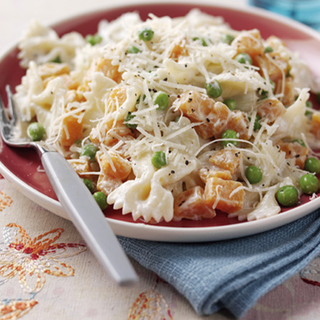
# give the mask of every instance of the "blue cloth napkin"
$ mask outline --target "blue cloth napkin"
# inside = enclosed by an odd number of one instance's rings
[[[320,251],[320,209],[290,224],[267,232],[238,239],[206,243],[174,243],[156,242],[118,237],[126,253],[137,261],[143,266],[153,271],[160,277],[169,283],[188,299],[195,310],[200,315],[210,315],[221,309],[228,309],[235,317],[240,318],[253,306],[260,297],[305,267]]]

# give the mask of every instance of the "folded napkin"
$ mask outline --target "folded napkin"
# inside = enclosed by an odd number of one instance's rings
[[[126,253],[145,267],[155,272],[160,277],[169,283],[188,299],[195,310],[200,315],[210,315],[224,308],[228,309],[235,317],[240,318],[253,306],[260,297],[305,267],[320,251],[320,209],[308,215],[289,224],[267,232],[238,239],[206,243],[174,243],[156,242],[118,237]]]

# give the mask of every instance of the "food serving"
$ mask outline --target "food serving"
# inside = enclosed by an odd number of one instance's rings
[[[280,39],[274,36],[263,40],[258,29],[238,31],[231,29],[221,18],[208,15],[197,10],[193,10],[182,18],[157,17],[151,14],[148,20],[142,21],[137,13],[128,13],[111,22],[101,21],[96,35],[83,36],[75,32],[58,37],[54,30],[33,22],[20,44],[21,65],[28,69],[20,85],[16,87],[15,101],[19,107],[24,121],[32,123],[27,132],[32,139],[39,140],[50,150],[56,150],[65,156],[104,209],[106,201],[116,209],[122,208],[123,214],[131,214],[134,220],[140,219],[151,223],[184,219],[213,219],[219,211],[242,220],[254,220],[278,214],[283,206],[297,205],[302,192],[315,198],[319,185],[316,174],[320,172],[320,164],[313,150],[319,149],[320,113],[311,108],[310,92],[320,92],[319,85],[297,53],[291,52]]]

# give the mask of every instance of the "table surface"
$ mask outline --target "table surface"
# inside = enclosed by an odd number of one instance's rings
[[[118,287],[102,269],[90,252],[85,247],[81,238],[72,223],[51,213],[25,197],[4,179],[0,178],[0,255],[8,259],[12,259],[12,266],[16,270],[7,282],[0,282],[0,320],[17,319],[29,320],[40,319],[105,319],[109,320],[140,319],[163,319],[186,320],[191,319],[224,320],[234,318],[223,311],[208,317],[197,316],[188,302],[168,284],[160,279],[152,272],[144,268],[134,261],[132,262],[140,278],[140,282],[132,287]],[[283,320],[287,319],[302,320],[319,320],[320,310],[320,290],[318,281],[308,281],[306,274],[318,274],[320,262],[316,259],[307,268],[261,298],[242,320]],[[0,53],[4,51],[19,40],[22,31],[26,28],[30,21],[35,19],[46,25],[74,15],[116,5],[109,0],[79,0],[75,1],[61,0],[50,1],[46,0],[0,0]],[[8,244],[9,230],[18,230],[17,235],[24,239],[47,240],[52,242],[52,252],[47,255],[51,265],[50,271],[45,274],[41,271],[42,266],[34,261],[35,270],[32,279],[27,279],[17,266],[21,265],[20,257],[10,255]],[[21,290],[30,282],[38,288],[33,297]],[[224,5],[246,6],[245,0],[223,0]],[[144,302],[146,307],[139,315],[136,306]],[[203,1],[203,3],[222,3],[219,1]],[[128,0],[122,3],[135,3]]]

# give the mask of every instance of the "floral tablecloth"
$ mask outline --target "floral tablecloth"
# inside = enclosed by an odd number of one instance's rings
[[[132,261],[141,281],[133,287],[118,287],[97,262],[95,258],[86,247],[84,242],[71,222],[57,216],[29,200],[0,176],[0,320],[21,319],[25,320],[88,319],[121,320],[129,319],[190,320],[204,319],[224,320],[233,318],[230,314],[223,312],[207,317],[197,316],[188,302],[173,288],[152,272],[144,268],[134,261]],[[287,319],[298,320],[315,320],[320,318],[320,258],[317,258],[299,273],[261,298],[242,320],[283,320]],[[57,0],[53,1],[23,0],[1,0],[0,7],[0,46],[1,50],[18,40],[22,30],[32,18],[48,24],[58,19],[90,10],[96,10],[107,5],[108,0],[75,1]],[[224,4],[244,6],[245,0],[225,0]],[[208,0],[211,4],[220,1]]]
[[[133,287],[118,287],[100,266],[83,241],[71,222],[55,215],[29,200],[5,180],[1,177],[0,185],[0,320],[22,319],[26,320],[43,319],[106,319],[115,320],[134,319],[185,320],[210,319],[219,320],[234,319],[231,315],[222,312],[208,317],[198,317],[187,301],[168,284],[134,261],[132,261],[141,281]],[[242,320],[283,320],[287,319],[304,320],[315,320],[320,318],[320,258],[314,260],[309,266],[259,300],[257,304],[246,315]]]

